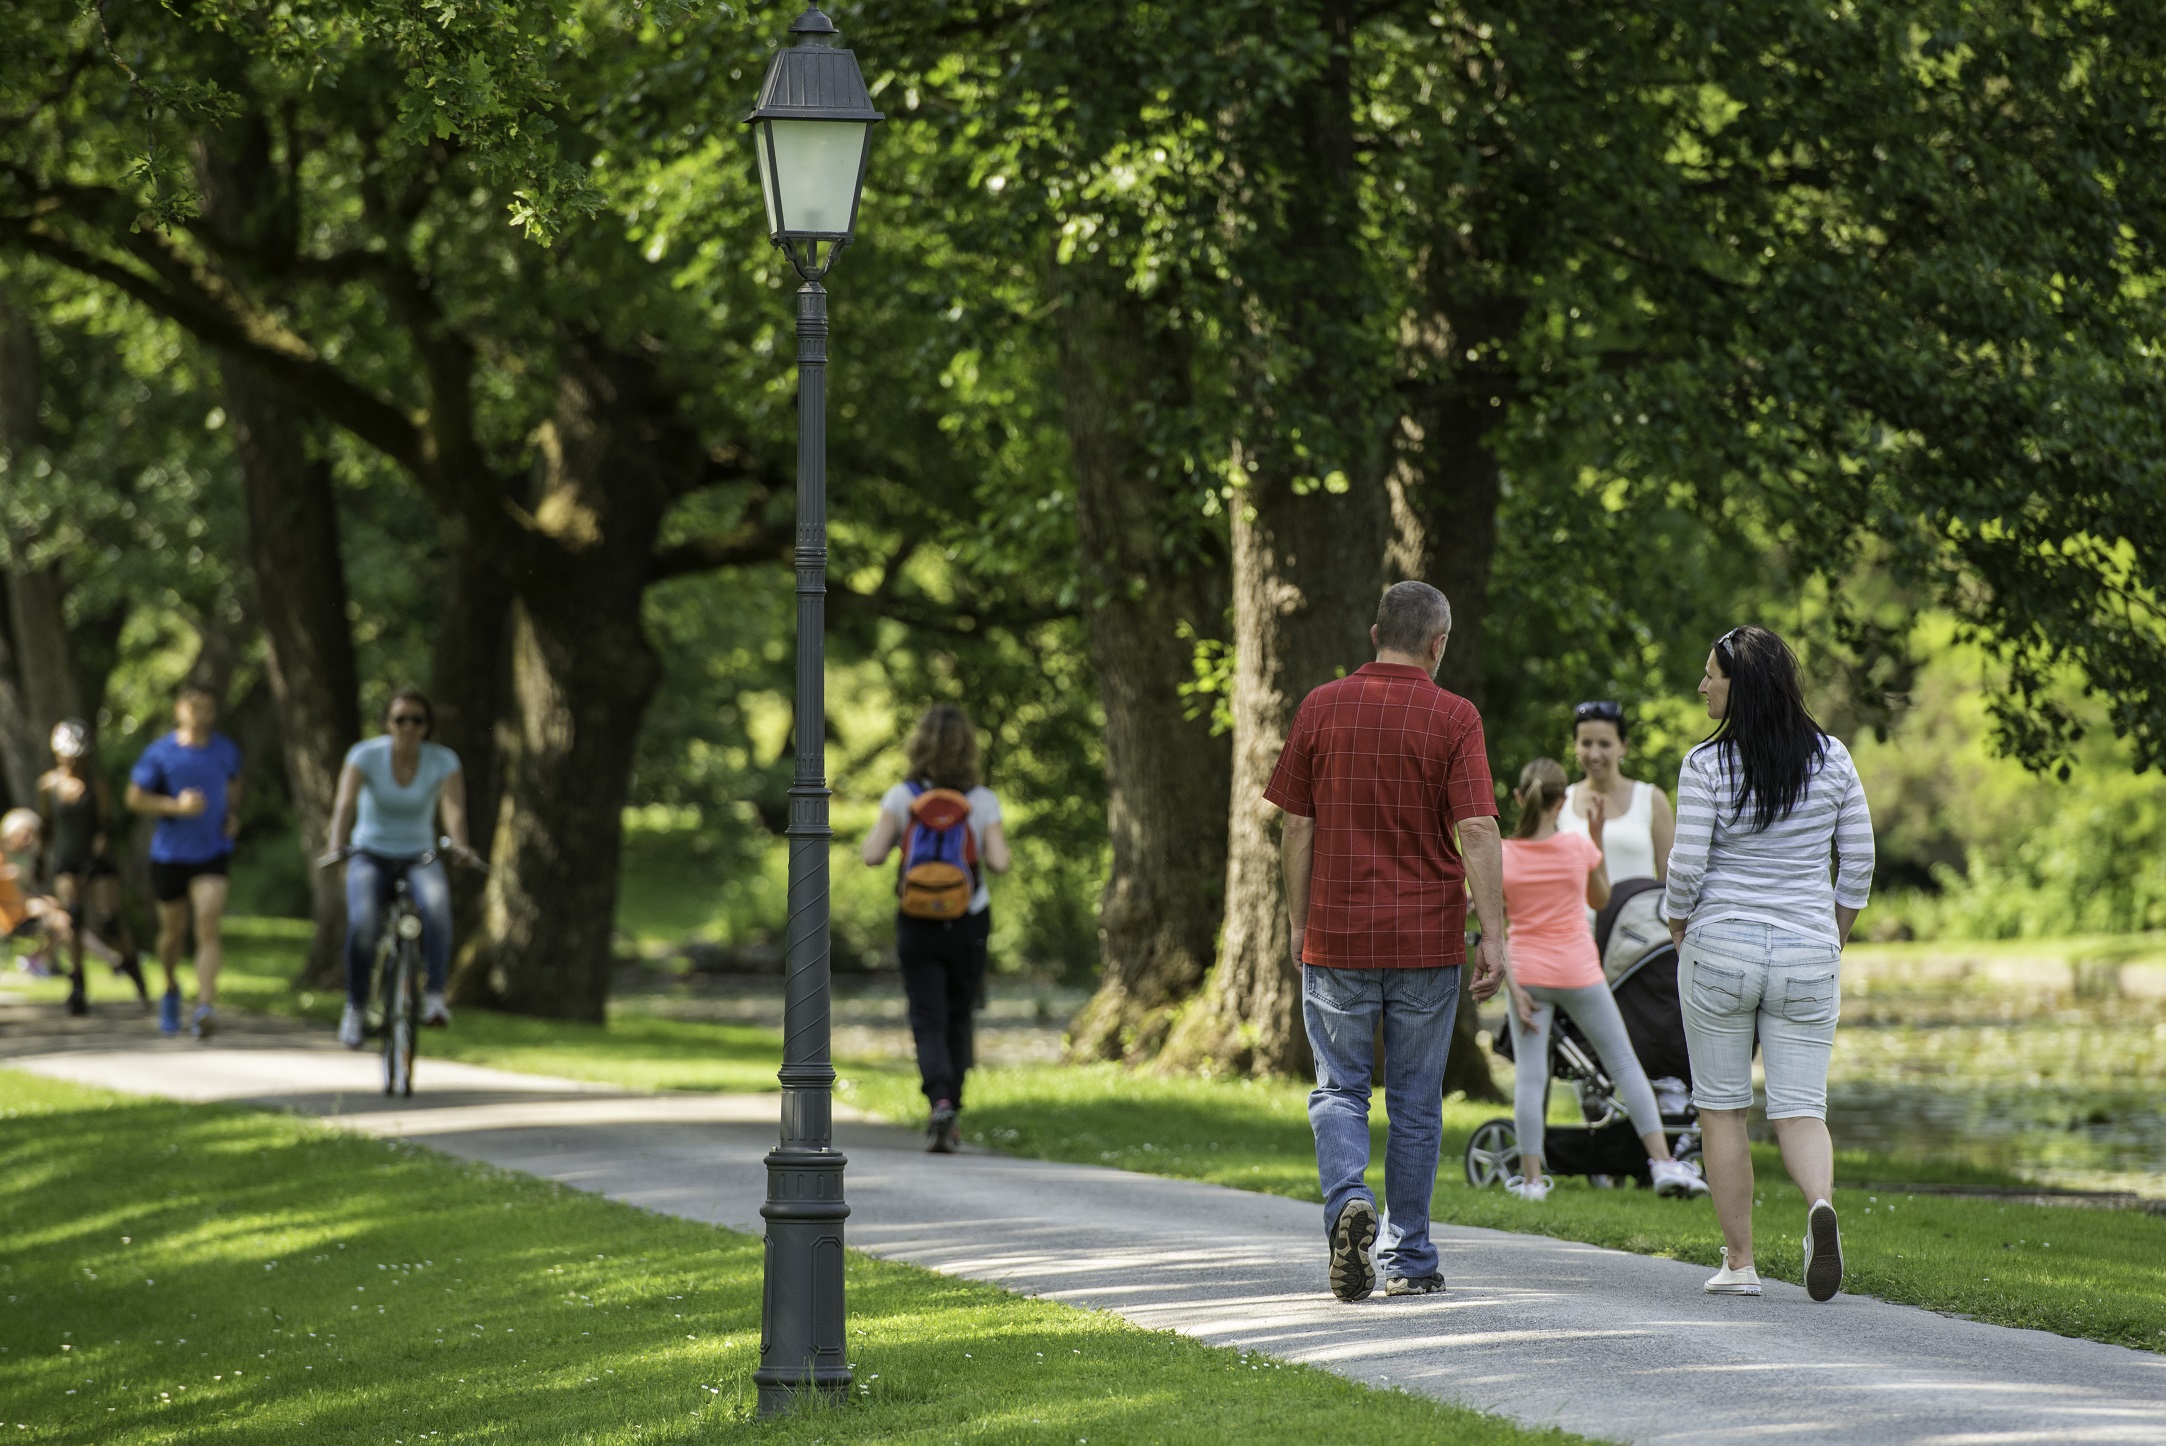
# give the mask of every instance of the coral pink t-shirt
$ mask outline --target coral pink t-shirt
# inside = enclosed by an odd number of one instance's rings
[[[1584,835],[1560,831],[1541,841],[1504,840],[1503,878],[1512,974],[1520,984],[1559,988],[1577,988],[1603,983],[1604,977],[1587,914],[1586,887],[1589,874],[1602,860],[1602,852]]]

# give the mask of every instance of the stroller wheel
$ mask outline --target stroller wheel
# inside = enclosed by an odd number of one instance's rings
[[[1465,1155],[1465,1171],[1468,1184],[1474,1188],[1483,1189],[1501,1185],[1516,1171],[1518,1156],[1516,1128],[1512,1119],[1499,1118],[1485,1122],[1475,1130],[1469,1140]]]

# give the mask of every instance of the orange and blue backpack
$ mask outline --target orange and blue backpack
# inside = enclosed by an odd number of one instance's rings
[[[901,870],[898,888],[900,912],[908,917],[947,921],[966,915],[977,886],[978,847],[969,825],[970,803],[963,793],[914,780],[905,783],[913,797],[903,837]]]

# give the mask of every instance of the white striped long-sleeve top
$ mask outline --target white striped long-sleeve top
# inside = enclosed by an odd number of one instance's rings
[[[1762,922],[1812,938],[1839,943],[1835,907],[1861,909],[1867,904],[1876,851],[1866,796],[1844,743],[1827,736],[1825,757],[1792,812],[1762,830],[1754,828],[1749,805],[1742,818],[1736,817],[1737,775],[1733,751],[1705,743],[1688,754],[1680,771],[1674,845],[1668,863],[1665,914],[1698,926],[1724,919]]]

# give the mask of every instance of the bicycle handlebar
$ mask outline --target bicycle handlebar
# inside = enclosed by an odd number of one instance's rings
[[[448,855],[452,861],[486,876],[492,872],[487,860],[469,848],[462,848],[447,836],[439,839],[437,846],[407,862],[411,865],[426,865]],[[320,869],[329,868],[348,861],[359,851],[350,844],[339,849],[328,852],[315,860],[315,866]]]

